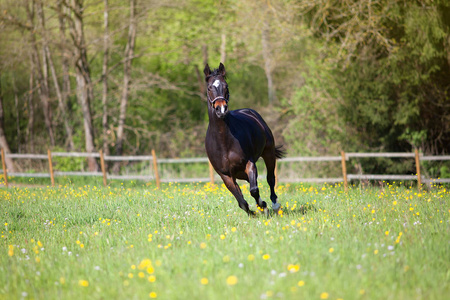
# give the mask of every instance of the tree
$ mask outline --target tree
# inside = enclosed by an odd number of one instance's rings
[[[3,97],[1,81],[1,72],[0,75],[0,148],[4,149],[5,154],[6,153],[11,153],[10,148],[7,140],[5,135],[4,126],[4,116]],[[7,168],[9,172],[15,172],[15,167],[13,162],[11,158],[7,157],[6,157],[5,161]]]
[[[94,98],[89,62],[87,58],[87,47],[84,34],[83,11],[84,13],[83,0],[72,0],[70,4],[64,3],[71,12],[71,16],[66,15],[70,25],[70,29],[73,45],[73,55],[75,63],[75,74],[77,86],[77,96],[83,115],[85,139],[85,145],[87,153],[93,153],[95,149],[94,129],[92,119],[91,109],[90,105]],[[89,157],[88,162],[89,170],[94,171],[98,170],[98,165],[94,157]]]
[[[103,108],[102,123],[102,132],[103,144],[102,148],[105,155],[109,155],[108,136],[109,125],[108,124],[108,71],[109,49],[109,9],[108,0],[104,0],[104,24],[103,47],[103,53],[102,76],[102,104]]]
[[[30,61],[31,69],[29,77],[29,88],[26,94],[27,96],[27,107],[28,117],[27,124],[26,137],[25,142],[28,149],[31,153],[34,153],[34,114],[35,116],[34,109],[34,100],[33,102],[34,96],[34,66],[32,60],[30,56]]]
[[[124,57],[124,67],[123,82],[122,93],[120,101],[120,107],[117,131],[116,155],[122,155],[123,151],[124,129],[129,93],[129,89],[131,77],[131,67],[134,54],[135,43],[136,39],[137,24],[136,7],[136,0],[130,0],[130,9],[129,26],[127,43],[125,48]],[[114,165],[114,172],[117,173],[119,172],[120,164],[119,162]]]
[[[267,78],[268,94],[268,99],[270,104],[273,104],[276,98],[275,88],[274,86],[272,74],[273,70],[273,64],[271,50],[271,45],[269,35],[270,28],[269,21],[265,19],[263,27],[261,31],[262,54],[264,62],[264,70]]]
[[[36,6],[39,19],[41,36],[42,36],[43,52],[51,72],[54,86],[57,96],[58,102],[58,106],[61,114],[64,127],[66,134],[66,141],[68,145],[69,150],[73,151],[75,147],[73,140],[71,127],[69,123],[68,112],[67,114],[66,105],[67,93],[63,93],[61,90],[56,69],[54,64],[49,45],[48,31],[47,31],[45,23],[44,11],[42,2],[38,2]],[[65,81],[64,85],[66,85],[65,89],[67,89],[67,84]]]
[[[26,7],[28,18],[28,22],[34,25],[30,26],[25,25],[30,31],[30,40],[32,48],[32,55],[34,62],[36,75],[36,84],[38,88],[38,93],[40,97],[42,106],[45,124],[49,135],[50,143],[53,147],[55,144],[55,140],[54,131],[52,125],[52,112],[50,102],[50,94],[48,80],[48,67],[47,58],[45,54],[45,50],[42,50],[42,63],[39,54],[38,43],[36,37],[38,30],[35,20],[35,10],[36,4],[34,0],[31,3],[31,7],[26,3]]]

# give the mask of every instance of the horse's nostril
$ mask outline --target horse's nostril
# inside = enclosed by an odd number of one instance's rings
[[[221,115],[219,116],[224,116],[227,112],[228,108],[226,104],[223,104],[216,106],[215,109],[216,114]]]

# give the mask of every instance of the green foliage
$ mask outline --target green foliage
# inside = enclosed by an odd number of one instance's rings
[[[86,158],[68,157],[53,156],[52,161],[54,164],[54,170],[57,171],[64,172],[75,171],[79,171],[86,170],[87,168],[87,162]],[[62,149],[57,147],[52,150],[54,152],[66,152]]]
[[[335,74],[344,102],[340,109],[346,121],[357,130],[360,141],[369,149],[377,148],[389,151],[409,151],[411,146],[422,147],[425,152],[437,151],[435,144],[438,143],[438,149],[444,149],[449,137],[447,122],[449,108],[442,104],[448,101],[448,93],[438,93],[449,85],[449,71],[445,45],[447,37],[450,33],[442,24],[437,7],[431,6],[425,7],[411,4],[405,7],[393,7],[386,16],[380,16],[385,27],[384,33],[392,46],[388,47],[372,44],[360,49],[359,55],[349,63],[347,68]],[[437,136],[444,134],[444,141],[437,142]]]
[[[406,128],[405,132],[398,138],[401,139],[408,141],[408,143],[417,148],[426,140],[427,135],[426,130],[425,130],[410,132],[409,128]]]
[[[205,156],[203,142],[207,124],[206,104],[202,101],[203,65],[205,58],[212,67],[217,67],[221,56],[222,34],[225,38],[226,66],[231,96],[230,109],[249,107],[259,110],[274,132],[277,143],[284,143],[290,155],[336,155],[341,151],[409,151],[418,146],[425,154],[446,154],[450,143],[450,113],[448,88],[450,84],[450,7],[448,1],[426,1],[410,2],[390,0],[376,1],[272,1],[268,2],[190,0],[177,3],[138,1],[139,15],[135,56],[132,65],[132,78],[125,125],[124,154],[148,154],[153,147],[160,157]],[[34,68],[30,61],[32,46],[30,42],[31,32],[11,21],[28,22],[24,3],[5,1],[0,4],[2,28],[1,32],[0,67],[5,116],[5,134],[13,152],[28,152],[33,137],[35,152],[44,153],[50,144],[43,118],[42,104],[33,83],[34,135],[28,137],[30,73]],[[123,57],[127,41],[129,9],[128,3],[118,0],[109,0],[110,40],[108,88],[108,143],[110,152],[114,154],[123,76]],[[97,150],[103,142],[102,115],[103,111],[101,77],[103,57],[103,2],[86,1],[84,25],[95,100],[91,104]],[[60,83],[63,46],[74,47],[71,42],[66,45],[61,41],[54,1],[43,1],[48,33],[52,38],[50,48]],[[85,149],[82,111],[76,97],[76,81],[71,77],[71,93],[66,104],[76,150]],[[66,136],[53,82],[49,75],[50,101],[57,147],[64,150],[67,146]],[[415,172],[411,166],[401,161],[369,161],[366,172],[395,170],[405,173]],[[267,67],[272,73],[278,101],[269,106],[267,92]],[[79,169],[82,162],[67,159],[55,161],[61,170]],[[265,61],[262,51],[262,31],[268,29],[270,59]],[[42,32],[34,32],[38,50],[42,52]],[[16,84],[19,104],[15,109],[13,78]],[[330,167],[320,167],[322,174],[332,172]],[[439,173],[439,166],[432,166],[432,173]],[[17,115],[20,123],[16,128]]]
[[[341,143],[346,137],[344,130],[344,124],[338,114],[339,104],[339,94],[338,94],[331,77],[332,71],[329,67],[326,62],[322,61],[314,54],[306,54],[301,58],[304,62],[304,68],[295,76],[303,83],[295,91],[289,99],[284,99],[282,103],[285,110],[285,114],[283,118],[286,124],[283,134],[289,146],[289,152],[292,154],[312,156],[315,155],[338,155],[343,148]],[[303,40],[298,42],[304,47],[308,49],[312,49],[321,45]]]
[[[443,178],[450,178],[450,168],[447,166],[442,166],[440,169],[440,176]]]

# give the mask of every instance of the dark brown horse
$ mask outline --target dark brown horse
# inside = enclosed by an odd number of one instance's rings
[[[249,109],[228,110],[229,94],[224,64],[220,63],[219,68],[211,71],[207,63],[204,70],[207,89],[209,124],[205,141],[206,152],[212,165],[223,181],[226,186],[238,201],[239,207],[249,214],[253,214],[243,196],[236,179],[247,180],[250,184],[250,192],[256,203],[260,207],[268,214],[266,202],[261,200],[257,182],[257,169],[255,164],[260,157],[264,159],[267,170],[267,181],[270,187],[273,211],[277,212],[280,208],[274,188],[275,184],[275,173],[276,159],[283,157],[284,153],[280,148],[275,146],[274,138],[270,129],[262,118],[256,111]]]

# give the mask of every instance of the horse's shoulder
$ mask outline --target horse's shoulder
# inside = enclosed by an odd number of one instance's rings
[[[242,108],[244,109],[239,109],[231,111],[230,112],[233,117],[242,121],[250,125],[254,125],[259,124],[257,125],[265,130],[267,130],[268,127],[265,122],[261,115],[259,113],[252,109],[246,108]]]
[[[259,113],[252,109],[248,108],[242,108],[244,109],[239,109],[230,111],[231,115],[237,118],[242,119],[261,119],[262,121],[262,118]]]
[[[230,111],[231,113],[240,114],[246,114],[259,115],[255,110],[248,108],[240,108],[242,109],[238,109]]]

